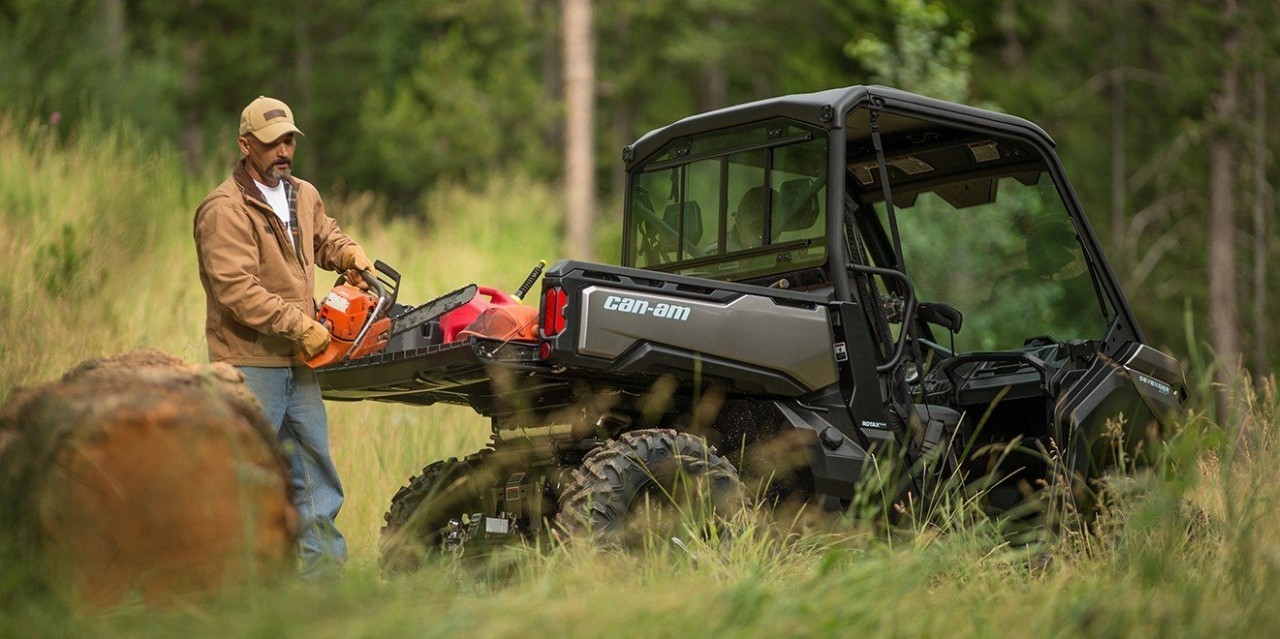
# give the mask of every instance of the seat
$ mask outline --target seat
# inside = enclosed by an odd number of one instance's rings
[[[663,222],[671,230],[663,229],[662,238],[662,251],[674,251],[679,241],[677,234],[683,225],[684,241],[688,244],[695,245],[700,241],[703,234],[702,214],[698,202],[694,201],[688,201],[681,203],[672,203],[667,206],[663,215]]]

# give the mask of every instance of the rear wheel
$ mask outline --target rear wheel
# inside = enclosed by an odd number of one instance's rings
[[[380,536],[380,565],[385,575],[413,572],[420,567],[425,556],[442,550],[449,528],[449,520],[472,511],[480,496],[473,477],[474,460],[459,460],[454,458],[427,465],[419,475],[412,477],[407,485],[399,489],[391,501]]]
[[[715,534],[731,516],[745,505],[745,492],[736,469],[701,438],[669,429],[652,429],[628,432],[589,453],[562,491],[555,525],[571,535],[589,535],[607,544],[638,545],[649,535],[674,536]]]

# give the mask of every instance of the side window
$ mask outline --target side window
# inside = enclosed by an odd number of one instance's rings
[[[810,143],[780,148],[774,152],[771,186],[778,197],[773,209],[773,218],[770,226],[772,243],[782,243],[797,240],[818,238],[825,235],[825,220],[821,214],[826,198],[826,183],[822,178],[821,146]]]
[[[633,248],[637,266],[653,266],[699,258],[707,254],[706,243],[714,243],[720,234],[720,160],[711,159],[645,173],[633,188],[631,196]]]
[[[725,243],[721,252],[732,252],[762,246],[765,242],[765,232],[766,220],[776,198],[765,187],[765,151],[753,151],[728,155],[727,205]]]
[[[656,178],[658,173],[646,173],[639,178],[631,189],[629,206],[632,213],[631,219],[632,253],[635,257],[635,265],[639,267],[650,267],[663,264],[664,260],[658,250],[658,246],[663,240],[664,232],[661,227],[661,217],[655,210],[655,189],[658,185]]]
[[[708,244],[714,245],[720,234],[720,170],[721,162],[717,159],[709,159],[686,165],[684,173],[685,224],[687,225],[686,238],[692,246],[686,246],[679,259],[686,260],[715,252],[707,249]]]

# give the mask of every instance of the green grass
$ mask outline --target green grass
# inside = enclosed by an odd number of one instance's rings
[[[95,614],[72,614],[54,597],[0,587],[0,636],[169,637],[419,637],[452,636],[532,637],[663,636],[828,637],[842,636],[1053,637],[1270,636],[1280,629],[1280,516],[1275,384],[1241,389],[1241,422],[1221,428],[1197,412],[1188,418],[1163,455],[1164,465],[1105,521],[1103,534],[1068,532],[1046,547],[1011,547],[997,521],[956,528],[947,516],[967,507],[950,501],[906,529],[889,531],[841,519],[797,526],[754,519],[732,540],[716,543],[688,542],[693,556],[659,539],[645,552],[607,553],[576,545],[541,551],[516,548],[480,565],[433,564],[420,573],[387,581],[377,576],[376,543],[382,515],[394,490],[429,461],[474,452],[488,437],[486,422],[463,408],[330,403],[333,452],[349,496],[338,522],[351,542],[352,560],[343,582],[306,584],[293,579],[158,610],[131,604]],[[128,131],[89,126],[62,144],[45,131],[0,120],[0,250],[8,259],[0,281],[0,394],[53,379],[83,358],[154,346],[191,361],[204,361],[202,297],[189,236],[195,204],[223,177],[221,169],[188,176],[171,150],[145,150]],[[473,281],[511,290],[539,258],[556,259],[560,207],[553,187],[506,175],[479,192],[442,188],[425,200],[426,220],[387,219],[378,200],[357,194],[328,200],[328,208],[368,250],[404,273],[403,300],[421,301]],[[1250,456],[1236,456],[1234,432],[1243,427],[1254,441]],[[0,567],[0,584],[15,577],[11,567]],[[319,293],[333,281],[322,272]]]

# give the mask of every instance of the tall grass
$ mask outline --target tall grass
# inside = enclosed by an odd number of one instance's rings
[[[286,581],[162,611],[128,606],[94,616],[70,616],[58,602],[36,597],[0,602],[0,636],[170,637],[543,636],[949,636],[1270,636],[1280,629],[1280,526],[1277,429],[1280,403],[1272,380],[1239,389],[1240,423],[1220,425],[1193,411],[1159,456],[1162,462],[1100,518],[1099,531],[1086,536],[1067,533],[1045,549],[1010,545],[999,522],[971,516],[976,525],[940,525],[927,519],[890,533],[843,519],[796,524],[755,519],[727,541],[686,540],[688,551],[656,539],[645,553],[603,552],[580,546],[504,551],[487,564],[467,567],[442,560],[413,575],[383,581],[376,571],[376,543],[381,514],[398,485],[431,460],[470,453],[487,441],[487,423],[464,408],[330,403],[333,452],[347,489],[347,504],[338,522],[352,544],[352,561],[345,580],[325,585]],[[153,346],[193,361],[203,361],[203,305],[190,238],[190,219],[197,203],[223,176],[226,166],[194,176],[183,173],[172,150],[144,148],[126,129],[88,126],[63,144],[43,129],[0,121],[0,251],[8,260],[0,275],[0,393],[49,380],[82,358]],[[388,219],[376,199],[357,195],[329,199],[328,208],[372,254],[404,273],[402,300],[415,303],[473,281],[510,290],[539,258],[556,259],[559,215],[553,188],[509,175],[496,178],[480,193],[444,187],[423,202],[424,219]],[[947,522],[958,521],[974,507],[959,500],[935,505]],[[1234,433],[1244,427],[1254,442],[1247,457],[1236,454]],[[332,282],[322,273],[318,294]]]
[[[181,232],[191,218],[185,207],[199,201],[196,181],[182,174],[174,152],[147,150],[127,127],[106,129],[90,124],[63,146],[49,129],[0,120],[0,248],[7,266],[0,270],[0,348],[5,364],[0,373],[0,392],[50,377],[85,357],[111,353],[149,342],[189,357],[195,353],[194,342],[182,339],[199,322],[198,297],[182,287],[164,285],[175,282],[182,260]]]
[[[91,122],[62,144],[51,129],[0,120],[0,250],[8,259],[0,272],[0,398],[20,386],[47,382],[81,360],[139,348],[159,348],[191,361],[206,361],[203,333],[205,303],[197,272],[190,227],[196,206],[230,171],[228,166],[188,175],[173,148],[148,149],[128,127],[105,128]],[[514,177],[495,180],[480,194],[444,187],[423,202],[432,222],[421,219],[388,219],[378,200],[361,194],[326,202],[327,209],[373,256],[394,265],[403,275],[402,302],[419,303],[473,281],[512,291],[540,258],[556,259],[558,213],[555,192],[545,185]],[[487,423],[469,411],[447,407],[428,410],[372,403],[330,406],[333,451],[350,497],[340,521],[348,531],[357,562],[370,560],[380,515],[398,485],[431,460],[473,452],[487,441]],[[317,275],[317,296],[333,285],[333,273]]]

